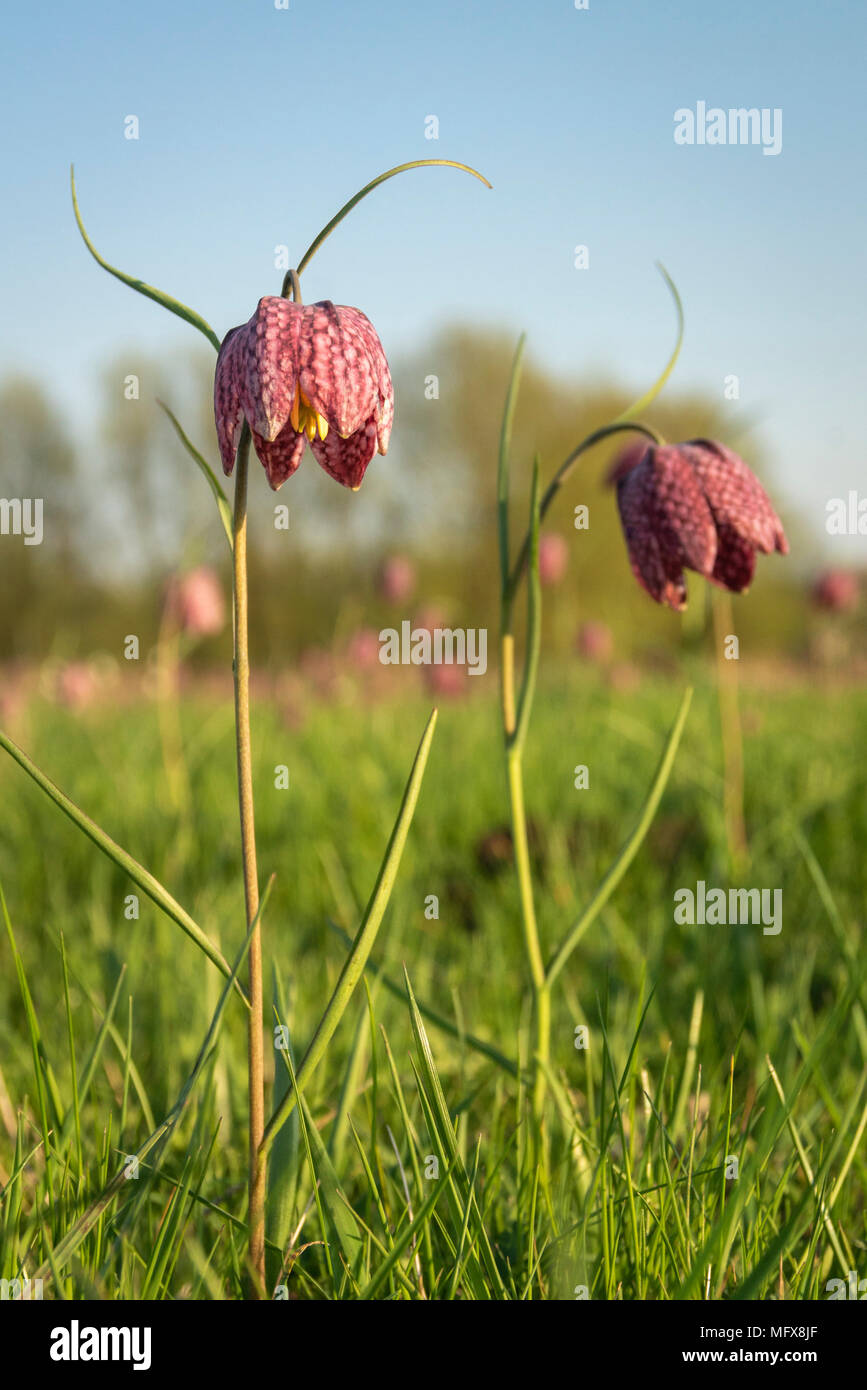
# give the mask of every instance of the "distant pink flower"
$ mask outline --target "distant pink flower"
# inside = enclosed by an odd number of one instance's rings
[[[459,698],[468,691],[468,673],[465,667],[452,664],[432,664],[422,668],[426,687],[435,696],[441,698]]]
[[[541,535],[539,543],[539,570],[541,583],[546,586],[555,586],[561,582],[565,574],[568,562],[568,545],[561,535],[554,533]]]
[[[265,468],[271,488],[275,490],[298,468],[307,440],[322,469],[343,485],[357,490],[375,451],[386,454],[393,416],[393,389],[386,356],[372,324],[360,310],[326,301],[304,306],[276,296],[263,296],[249,322],[228,332],[221,346],[215,374],[215,418],[224,471],[231,475],[245,416],[248,421],[255,450]]]
[[[336,674],[334,659],[328,650],[322,647],[309,647],[302,653],[300,661],[301,672],[305,678],[321,696],[329,696],[334,693]]]
[[[859,582],[857,576],[849,570],[828,570],[819,576],[813,587],[812,594],[813,601],[818,607],[831,611],[844,612],[852,609],[857,603],[859,595]]]
[[[379,590],[382,597],[388,602],[394,604],[405,602],[412,594],[415,588],[416,579],[415,570],[411,562],[405,556],[395,555],[385,561],[379,575]]]
[[[222,590],[216,573],[210,567],[200,566],[173,580],[169,586],[168,599],[169,609],[180,628],[189,635],[199,637],[214,635],[222,631],[225,623],[225,603]]]
[[[375,668],[379,661],[380,646],[378,633],[374,629],[368,628],[362,628],[353,633],[349,641],[347,649],[347,660],[350,667],[357,671],[365,671]]]
[[[641,685],[641,674],[636,666],[628,662],[622,662],[611,667],[608,672],[608,681],[612,689],[619,693],[634,693]]]
[[[596,621],[588,621],[581,625],[576,636],[576,647],[579,655],[591,661],[604,662],[610,658],[613,650],[613,639],[610,629],[603,623]]]
[[[676,445],[647,448],[639,462],[621,473],[617,481],[617,501],[635,579],[655,600],[681,612],[686,606],[685,568],[692,569],[732,592],[745,592],[752,581],[757,551],[788,553],[788,544],[781,524],[765,492],[744,462],[721,444],[699,439]]]
[[[57,678],[57,693],[59,701],[70,709],[81,709],[91,703],[96,692],[97,684],[95,675],[90,665],[84,662],[70,662],[62,667]]]

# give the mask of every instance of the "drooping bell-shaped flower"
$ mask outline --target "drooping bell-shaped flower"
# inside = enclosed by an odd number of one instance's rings
[[[277,296],[263,296],[249,322],[229,332],[220,347],[215,376],[215,418],[224,472],[232,473],[244,417],[249,423],[254,447],[274,491],[298,468],[307,441],[323,470],[343,485],[357,490],[374,453],[386,454],[393,417],[393,391],[389,367],[379,338],[367,317],[356,308],[323,301],[305,306]]]
[[[856,574],[847,570],[832,569],[824,571],[817,579],[812,588],[812,598],[817,607],[830,611],[844,612],[856,607],[859,595],[859,584]]]
[[[700,439],[676,445],[646,448],[638,462],[615,471],[618,505],[633,571],[639,583],[657,601],[681,612],[686,606],[685,568],[690,568],[732,592],[746,592],[754,575],[756,553],[789,552],[782,525],[758,480],[739,457],[719,443]]]

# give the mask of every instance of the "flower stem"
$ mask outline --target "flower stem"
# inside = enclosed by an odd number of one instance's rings
[[[513,639],[509,609],[504,607],[501,646],[501,680],[506,769],[513,845],[525,950],[529,968],[533,997],[535,1032],[535,1055],[532,1109],[538,1151],[543,1149],[542,1128],[547,1079],[542,1063],[547,1063],[550,1056],[550,996],[535,911],[523,784],[523,739],[516,738]]]
[[[621,421],[603,426],[589,434],[564,460],[542,497],[540,504],[540,521],[544,519],[552,503],[571,473],[577,460],[594,445],[617,433],[628,431],[642,434],[655,445],[662,443],[659,434],[643,424]],[[527,565],[530,551],[530,534],[529,528],[506,586],[506,594],[509,599],[513,598]]]
[[[330,234],[359,202],[381,184],[396,175],[415,168],[433,166],[441,166],[454,168],[467,172],[482,182],[490,189],[491,185],[487,179],[475,169],[459,162],[443,159],[425,159],[412,161],[395,167],[376,177],[352,197],[325,226],[318,234],[306,251],[297,266],[297,274],[300,276],[320,246]]]
[[[234,504],[233,597],[234,615],[234,686],[239,805],[247,927],[251,928],[259,908],[259,892],[256,857],[249,706],[248,599],[247,574],[247,490],[250,431],[245,422],[238,451]],[[265,1236],[264,1213],[267,1168],[257,1152],[265,1129],[262,962],[260,926],[257,922],[252,933],[248,956],[250,1013],[248,1023],[249,1138],[250,1155],[248,1217],[248,1254],[255,1298],[265,1293]]]

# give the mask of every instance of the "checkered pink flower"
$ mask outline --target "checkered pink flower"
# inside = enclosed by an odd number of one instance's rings
[[[221,345],[215,376],[215,418],[224,471],[231,474],[245,416],[249,424],[255,450],[265,468],[271,488],[275,490],[298,468],[307,440],[322,469],[343,485],[357,490],[375,452],[386,453],[393,419],[393,388],[385,353],[371,322],[358,309],[325,301],[305,306],[277,296],[265,296],[248,323],[230,331]]]
[[[633,573],[640,584],[656,601],[682,612],[687,596],[683,569],[689,567],[729,591],[746,592],[753,578],[757,551],[788,553],[788,544],[780,522],[757,479],[739,457],[719,443],[700,439],[676,445],[648,448],[632,466],[617,472],[618,504]]]

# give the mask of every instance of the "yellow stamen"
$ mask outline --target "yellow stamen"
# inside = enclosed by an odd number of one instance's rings
[[[311,443],[317,436],[324,440],[328,434],[329,426],[327,420],[315,410],[296,382],[295,394],[289,417],[293,429],[297,432],[305,435]]]

